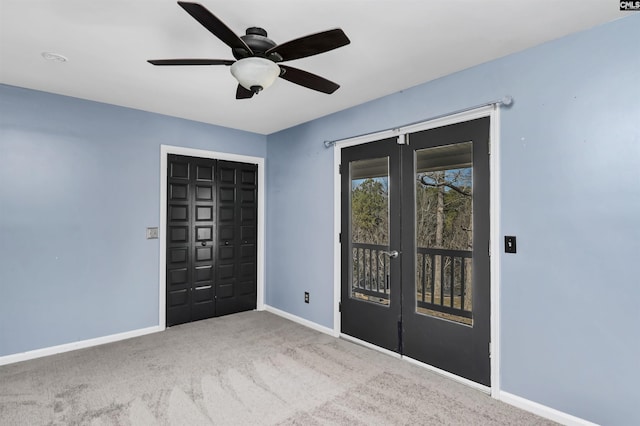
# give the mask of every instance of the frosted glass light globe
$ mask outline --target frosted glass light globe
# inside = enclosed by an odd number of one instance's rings
[[[275,80],[280,74],[280,69],[278,65],[272,61],[264,58],[254,57],[247,57],[239,60],[232,64],[230,68],[231,73],[243,88],[256,92],[265,89],[272,85]]]

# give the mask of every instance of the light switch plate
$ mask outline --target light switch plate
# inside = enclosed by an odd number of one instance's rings
[[[505,236],[505,253],[516,253],[516,237],[514,236]]]
[[[158,228],[156,227],[149,227],[147,228],[146,229],[146,238],[149,239],[158,239]]]

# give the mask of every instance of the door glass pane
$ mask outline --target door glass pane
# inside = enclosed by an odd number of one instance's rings
[[[381,158],[353,161],[349,165],[349,169],[351,184],[351,200],[350,204],[351,218],[351,284],[350,297],[356,299],[389,306],[389,257],[384,253],[389,251],[389,157]]]
[[[416,151],[415,165],[416,189],[416,289],[417,295],[416,312],[423,314],[473,326],[472,311],[472,279],[473,217],[472,213],[473,187],[472,141],[449,145],[424,149]]]

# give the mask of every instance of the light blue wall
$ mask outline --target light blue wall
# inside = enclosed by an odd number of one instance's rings
[[[160,144],[173,145],[262,157],[266,156],[266,136],[259,135],[103,104],[7,86],[0,86],[0,356],[6,355],[158,325],[159,240],[145,240],[145,227],[159,225],[160,181]]]
[[[323,140],[332,140],[401,125],[509,95],[514,96],[515,104],[501,113],[501,234],[518,236],[518,254],[501,254],[501,387],[505,391],[591,421],[608,424],[639,424],[638,395],[640,348],[640,276],[640,64],[640,14],[516,54],[268,136],[267,253],[278,253],[267,262],[267,304],[331,328],[333,324],[333,152],[323,147]],[[311,303],[305,306],[302,292],[310,291]]]

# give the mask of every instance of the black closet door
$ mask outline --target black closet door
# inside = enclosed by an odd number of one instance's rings
[[[257,266],[257,165],[224,161],[218,161],[218,259],[216,287],[217,301],[216,306],[217,316],[256,308]]]
[[[169,155],[167,180],[166,299],[166,325],[170,326],[256,308],[257,264],[257,165],[175,155]]]
[[[166,313],[166,325],[170,326],[196,320],[213,317],[215,313],[215,297],[213,283],[214,260],[215,202],[215,160],[169,155],[168,159],[167,212],[167,268],[166,284],[167,288]]]

